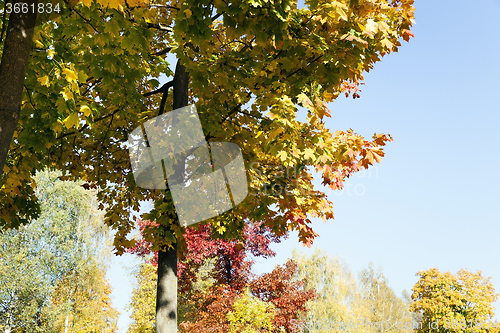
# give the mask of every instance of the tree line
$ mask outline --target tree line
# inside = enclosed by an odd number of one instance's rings
[[[258,275],[252,273],[253,258],[268,258],[275,255],[271,245],[285,238],[273,236],[269,229],[246,223],[242,240],[224,239],[209,222],[186,228],[186,254],[178,262],[179,330],[183,332],[378,332],[426,332],[483,333],[498,332],[493,305],[498,296],[488,277],[462,269],[456,275],[433,268],[416,273],[419,279],[411,291],[398,296],[390,286],[381,269],[375,269],[372,264],[355,276],[343,260],[318,249],[309,256],[294,250],[290,259],[269,273]],[[0,332],[21,332],[66,333],[117,332],[118,312],[112,304],[110,285],[105,276],[111,254],[111,240],[109,229],[103,222],[104,211],[99,209],[95,190],[85,188],[83,181],[61,181],[62,172],[46,170],[35,175],[37,197],[41,204],[41,216],[28,225],[4,231],[0,235]],[[128,329],[129,333],[155,332],[158,253],[143,235],[148,227],[157,223],[138,219],[139,232],[135,246],[128,251],[141,258],[141,264],[134,269],[135,285],[129,306],[132,322]]]

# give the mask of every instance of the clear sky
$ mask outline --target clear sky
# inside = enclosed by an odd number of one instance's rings
[[[411,289],[417,280],[415,273],[433,267],[455,274],[459,269],[480,270],[484,276],[491,276],[496,289],[500,293],[500,194],[500,146],[499,142],[500,108],[498,104],[500,68],[500,36],[498,28],[500,0],[465,1],[461,0],[416,0],[416,25],[412,28],[415,36],[409,43],[403,42],[399,52],[384,57],[365,78],[360,100],[341,98],[329,105],[333,116],[326,122],[331,131],[351,129],[369,138],[374,133],[390,133],[395,139],[385,148],[386,156],[371,172],[366,171],[347,181],[345,191],[329,191],[329,198],[334,204],[335,219],[326,223],[317,220],[312,227],[320,236],[315,241],[312,249],[302,248],[295,233],[281,244],[273,245],[278,255],[268,260],[258,259],[254,269],[256,273],[270,272],[276,264],[283,264],[295,247],[309,254],[318,246],[333,256],[340,255],[348,262],[355,275],[371,262],[380,267],[397,294]],[[113,287],[114,304],[122,313],[120,320],[121,332],[125,332],[129,321],[127,313],[123,309],[130,297],[132,282],[120,265],[132,266],[133,262],[129,255],[115,260],[108,274]]]

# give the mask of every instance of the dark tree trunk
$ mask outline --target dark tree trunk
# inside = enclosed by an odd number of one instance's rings
[[[177,245],[175,242],[173,249],[171,248],[158,252],[158,278],[157,287],[156,310],[156,333],[177,333]],[[176,67],[173,83],[173,108],[174,110],[188,105],[188,95],[189,73],[187,73],[185,67],[178,61]],[[176,217],[175,213],[171,215]]]
[[[32,44],[33,33],[36,20],[36,11],[34,14],[12,13],[10,15],[0,67],[0,177],[3,173],[3,170],[7,157],[13,135],[19,120],[25,76]],[[37,8],[38,0],[23,0],[24,3],[28,3],[28,8],[31,8],[31,4],[34,4],[34,8]],[[14,4],[21,0],[14,0]]]

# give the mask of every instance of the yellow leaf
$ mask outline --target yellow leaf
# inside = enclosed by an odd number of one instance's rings
[[[312,159],[314,156],[314,150],[310,148],[306,148],[304,152],[304,158],[308,159]]]
[[[63,96],[65,100],[74,100],[74,96],[72,92],[68,89],[64,88],[62,92],[61,93]]]
[[[43,86],[47,86],[48,88],[49,84],[49,80],[48,76],[44,76],[37,79],[37,81],[41,83]]]
[[[381,41],[382,46],[390,50],[392,50],[393,46],[393,44],[386,38]]]
[[[325,163],[329,161],[330,159],[327,155],[323,155],[320,160],[322,163]]]
[[[79,121],[80,121],[79,117],[77,113],[73,113],[69,115],[63,122],[66,128],[68,129],[74,126],[74,127],[78,128]]]
[[[192,11],[190,9],[185,9],[187,10],[184,10],[185,15],[188,19],[189,18],[192,16]]]
[[[78,77],[76,73],[73,71],[69,69],[65,68],[64,70],[63,68],[62,74],[65,74],[68,82],[77,82]]]
[[[277,156],[282,160],[280,161],[285,161],[287,158],[287,153],[284,151],[280,151]]]
[[[85,106],[81,106],[80,111],[81,112],[87,117],[90,116],[91,112],[91,110],[88,106],[84,105]]]
[[[108,7],[116,9],[122,10],[121,2],[123,1],[117,0],[107,0],[109,1],[108,3]]]
[[[337,6],[336,9],[337,12],[342,19],[346,21],[348,20],[348,17],[344,10],[339,6]]]
[[[334,94],[326,91],[327,90],[325,90],[322,95],[323,95],[323,99],[327,102],[332,102],[333,100]]]
[[[372,34],[376,33],[378,30],[378,24],[372,19],[368,19],[366,25],[366,31]]]
[[[383,32],[389,31],[390,29],[390,28],[386,22],[382,21],[381,20],[378,24],[378,29]]]

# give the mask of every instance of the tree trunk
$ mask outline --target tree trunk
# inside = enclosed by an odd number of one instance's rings
[[[174,248],[158,252],[158,278],[157,287],[156,310],[156,333],[173,333],[177,332],[177,247],[175,242],[174,244]]]
[[[157,287],[156,310],[156,333],[177,333],[177,244],[174,242],[174,248],[163,251],[159,250],[158,255],[158,278]],[[188,95],[189,73],[187,73],[185,67],[178,61],[176,67],[173,86],[173,108],[174,110],[188,105]],[[174,212],[173,216],[177,218]]]
[[[35,10],[35,13],[11,13],[9,20],[0,67],[0,177],[3,173],[3,170],[7,157],[13,135],[19,120],[25,76],[32,44],[33,33],[37,15]],[[37,9],[38,0],[23,0],[23,2],[28,4],[28,8],[32,8],[32,3]],[[21,1],[19,0],[14,0],[13,5]]]

